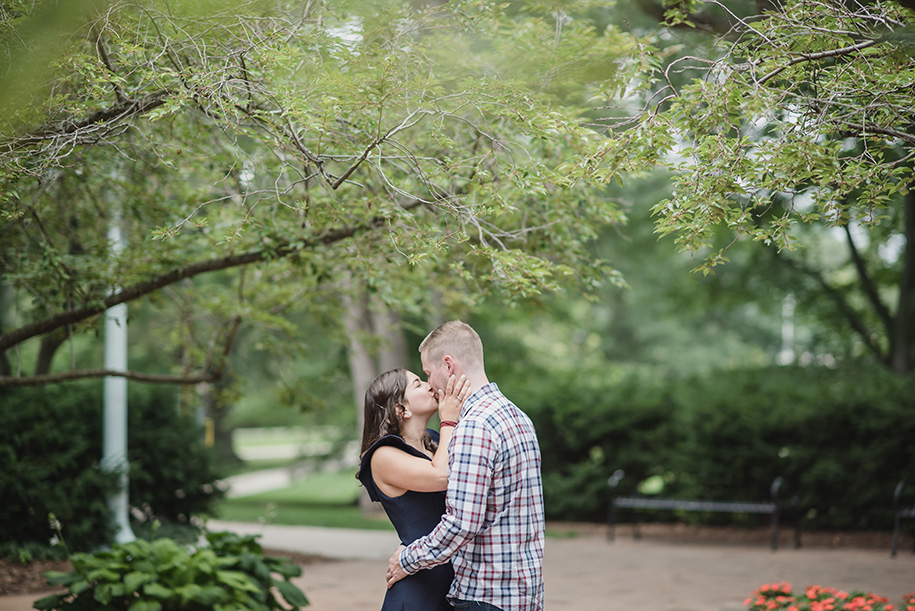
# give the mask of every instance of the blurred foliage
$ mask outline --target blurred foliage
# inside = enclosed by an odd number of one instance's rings
[[[842,322],[847,344],[872,355],[889,368],[905,376],[915,370],[915,247],[915,166],[912,162],[915,140],[910,116],[915,98],[915,58],[912,35],[915,19],[911,6],[898,2],[852,4],[798,0],[757,8],[758,14],[742,14],[742,3],[672,2],[664,18],[680,25],[692,23],[715,34],[708,52],[673,57],[656,72],[654,95],[643,97],[643,114],[631,132],[652,132],[659,148],[656,164],[671,170],[673,192],[653,207],[658,233],[672,236],[677,246],[700,257],[696,269],[707,275],[733,263],[741,243],[772,251],[754,258],[770,269],[779,264],[787,286],[798,286],[797,305],[807,316]],[[704,15],[733,6],[739,8],[714,28]],[[831,238],[842,246],[828,253],[819,246]],[[603,148],[592,155],[593,162],[605,158]],[[617,138],[624,144],[629,136],[624,129]],[[582,164],[590,171],[601,172],[598,165]]]
[[[536,425],[543,452],[544,492],[548,518],[564,520],[602,520],[608,501],[607,477],[618,467],[627,473],[618,493],[634,493],[639,483],[655,475],[661,479],[664,496],[718,500],[768,500],[770,483],[779,475],[786,480],[779,497],[786,501],[798,495],[805,529],[891,529],[893,512],[892,493],[899,481],[915,472],[915,420],[911,413],[911,381],[872,365],[852,364],[843,367],[778,367],[710,372],[704,375],[664,380],[633,377],[619,382],[608,378],[574,379],[555,386],[556,376],[543,371],[532,372],[525,380],[513,382],[515,400],[529,412]],[[746,516],[683,514],[676,519],[706,523],[748,523]],[[670,512],[655,517],[671,520]]]
[[[812,528],[871,529],[888,528],[892,522],[892,493],[899,481],[915,472],[915,421],[911,408],[912,379],[901,377],[878,367],[849,362],[837,368],[789,367],[730,372],[718,376],[687,380],[679,384],[674,395],[681,439],[676,450],[677,461],[671,464],[671,488],[688,497],[759,499],[775,477],[781,474],[787,482],[781,493],[784,499],[798,494],[806,525]]]
[[[545,508],[548,520],[600,520],[607,508],[607,479],[614,468],[624,468],[637,482],[655,473],[669,460],[667,453],[677,438],[671,402],[663,385],[649,379],[633,377],[615,383],[611,378],[549,375],[548,383],[535,384],[531,379],[524,390],[509,396],[526,410],[535,423],[542,450]],[[549,374],[542,372],[541,380]]]
[[[108,522],[107,496],[115,489],[116,479],[100,470],[101,448],[101,384],[57,386],[28,390],[4,390],[2,396],[4,426],[0,428],[0,496],[4,501],[0,506],[0,539],[12,547],[33,543],[47,546],[54,533],[49,523],[49,513],[54,513],[64,525],[68,539],[76,549],[88,549],[109,539],[112,535]]]
[[[0,511],[0,539],[13,546],[30,543],[47,544],[53,535],[47,517],[52,512],[60,522],[71,550],[87,550],[111,540],[106,497],[114,490],[115,479],[98,468],[102,453],[102,384],[82,382],[36,388],[4,390],[2,400],[5,425],[0,432],[0,451],[3,467],[0,471],[0,496],[5,500]],[[176,388],[131,386],[128,401],[130,484],[129,499],[144,522],[157,521],[189,525],[192,516],[211,512],[215,501],[223,495],[215,484],[218,477],[210,454],[202,445],[202,432],[191,416],[176,411]]]

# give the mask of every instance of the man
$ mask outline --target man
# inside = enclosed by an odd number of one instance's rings
[[[433,330],[420,345],[422,366],[432,388],[443,389],[449,377],[465,375],[470,382],[470,395],[465,402],[449,446],[449,470],[445,512],[439,524],[426,536],[405,547],[399,546],[389,561],[387,576],[388,587],[407,575],[452,560],[455,576],[448,597],[457,609],[503,611],[540,611],[544,605],[542,568],[544,539],[544,522],[539,444],[531,420],[500,392],[496,384],[489,382],[485,373],[481,339],[470,326],[460,321],[450,321]]]

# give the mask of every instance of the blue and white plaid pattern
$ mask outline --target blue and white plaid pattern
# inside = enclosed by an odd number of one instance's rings
[[[490,383],[467,399],[449,445],[449,479],[446,500],[446,512],[438,526],[428,535],[414,542],[401,553],[400,562],[406,572],[411,573],[452,560],[455,578],[449,593],[450,598],[487,602],[506,611],[540,611],[544,605],[542,568],[544,540],[544,521],[540,449],[534,428],[528,416],[506,398],[494,383]]]

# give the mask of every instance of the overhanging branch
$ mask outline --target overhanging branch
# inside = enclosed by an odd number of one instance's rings
[[[122,377],[131,380],[150,383],[173,384],[183,385],[218,381],[222,375],[221,370],[190,376],[180,376],[153,374],[129,371],[117,371],[102,369],[87,369],[85,370],[74,370],[50,374],[23,376],[0,376],[0,387],[20,387],[37,386],[74,380],[104,377]]]
[[[800,63],[842,56],[852,53],[856,53],[862,50],[886,41],[886,39],[875,39],[867,40],[857,44],[841,48],[815,53],[809,53],[801,54],[782,66],[773,70],[759,79],[756,85],[762,85],[779,74],[786,69]]]
[[[115,305],[129,302],[179,281],[209,272],[222,270],[274,259],[280,259],[315,246],[332,244],[348,238],[362,231],[367,231],[384,224],[386,220],[382,217],[377,217],[362,225],[343,228],[327,232],[310,240],[303,240],[293,245],[288,242],[270,249],[265,249],[193,263],[173,270],[123,289],[105,299],[87,304],[23,325],[0,336],[0,353],[31,338],[86,319],[101,313]]]
[[[825,295],[834,303],[838,310],[871,353],[882,362],[886,360],[886,355],[877,343],[873,340],[871,332],[860,315],[854,309],[840,292],[830,284],[820,271],[811,268],[802,262],[785,255],[776,256],[776,260],[781,262],[813,279],[820,287]]]
[[[62,122],[56,125],[49,125],[34,133],[12,140],[2,147],[10,151],[66,137],[73,137],[72,145],[81,144],[89,134],[94,134],[92,140],[98,140],[100,136],[118,128],[121,122],[129,118],[146,113],[164,104],[171,92],[162,90],[142,97],[126,99],[109,107],[78,120]]]

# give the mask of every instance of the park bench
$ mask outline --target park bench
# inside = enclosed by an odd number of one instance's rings
[[[607,481],[611,491],[611,495],[608,512],[608,539],[613,541],[617,508],[624,508],[638,510],[645,509],[698,512],[717,512],[767,514],[771,515],[771,548],[775,551],[778,547],[778,532],[780,516],[784,514],[792,514],[794,521],[794,548],[800,548],[800,525],[797,496],[790,504],[779,503],[778,494],[784,480],[779,475],[770,486],[770,502],[719,501],[693,500],[644,496],[619,496],[614,494],[616,488],[625,475],[623,470],[617,469]],[[634,538],[640,539],[638,512],[634,511]]]
[[[904,519],[915,519],[915,503],[910,507],[902,507],[902,494],[905,487],[905,480],[901,480],[896,487],[894,494],[894,504],[895,512],[894,529],[892,541],[891,557],[895,557],[897,550],[898,542],[901,530],[901,521]],[[913,553],[915,553],[915,547],[913,547]]]

